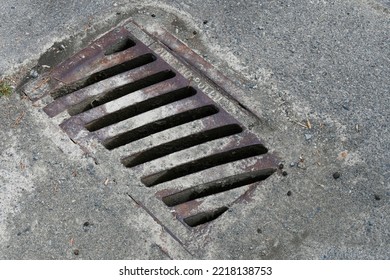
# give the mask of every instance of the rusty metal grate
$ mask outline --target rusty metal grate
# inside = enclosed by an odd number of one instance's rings
[[[150,189],[155,188],[155,196],[161,199],[184,224],[190,227],[206,224],[220,216],[235,202],[243,197],[243,193],[253,190],[257,183],[264,180],[277,170],[277,158],[269,153],[263,142],[244,125],[217,103],[197,85],[169,62],[165,55],[157,54],[170,51],[158,43],[153,50],[135,37],[126,27],[122,26],[106,34],[81,51],[57,66],[37,80],[27,85],[23,91],[34,101],[41,100],[49,100],[43,110],[52,118],[67,111],[68,116],[60,125],[74,142],[83,145],[92,139],[96,139],[110,151],[115,151],[124,167],[135,170],[143,184]],[[198,208],[203,202],[207,206]],[[239,190],[245,186],[246,190]]]

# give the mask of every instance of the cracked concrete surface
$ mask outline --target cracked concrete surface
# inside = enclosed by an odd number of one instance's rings
[[[258,114],[262,122],[253,128],[282,159],[288,176],[274,175],[259,185],[248,203],[235,206],[214,222],[209,231],[193,237],[191,244],[182,243],[181,236],[189,233],[173,219],[166,225],[160,223],[146,210],[127,195],[133,188],[142,188],[138,181],[105,153],[96,162],[76,145],[40,109],[18,94],[0,98],[0,258],[5,259],[189,259],[389,259],[390,243],[389,128],[390,18],[388,1],[363,0],[359,1],[204,1],[201,6],[197,1],[100,1],[89,2],[63,1],[7,1],[1,2],[0,45],[0,74],[15,85],[38,63],[41,55],[56,42],[76,36],[64,56],[79,48],[115,23],[130,16],[135,18],[155,14],[150,20],[169,26],[176,35],[230,77],[247,94],[239,98],[241,103]],[[162,17],[166,10],[177,18],[173,21]],[[341,177],[334,179],[334,172],[339,172]],[[53,60],[46,57],[45,64]]]

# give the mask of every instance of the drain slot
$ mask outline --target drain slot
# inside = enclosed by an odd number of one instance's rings
[[[231,124],[229,125],[223,126],[209,130],[190,135],[149,149],[122,159],[122,163],[127,167],[133,167],[153,160],[184,149],[188,148],[210,141],[228,136],[242,132],[244,130],[237,124]]]
[[[118,135],[103,142],[103,144],[106,148],[110,150],[127,144],[164,130],[208,116],[218,113],[218,108],[213,105],[209,105],[191,110],[174,115],[142,126],[122,134]]]
[[[183,220],[187,225],[191,227],[195,227],[212,221],[216,219],[228,210],[229,208],[225,206],[219,208],[205,212],[199,213],[195,215],[185,218]]]
[[[267,149],[261,144],[257,144],[255,145],[247,146],[234,149],[209,156],[180,165],[167,170],[162,171],[145,177],[141,178],[141,180],[147,187],[151,187],[158,184],[169,181],[194,173],[220,165],[239,160],[254,156],[256,156],[267,153]]]
[[[136,91],[172,78],[176,75],[173,71],[165,70],[144,78],[117,88],[113,90],[109,91],[102,95],[93,97],[93,99],[90,98],[68,109],[68,113],[73,116],[83,112],[85,112],[93,108],[101,105]]]
[[[96,120],[90,123],[86,124],[86,129],[92,132],[102,128],[116,123],[135,116],[157,108],[194,95],[196,94],[196,90],[191,87],[186,87],[180,89],[163,94],[157,96],[138,103],[132,106],[127,107],[112,113],[108,114],[103,117]],[[172,71],[170,74],[174,74]]]
[[[249,172],[228,177],[204,184],[192,187],[182,191],[162,198],[163,202],[168,206],[171,207],[193,200],[212,195],[216,194],[247,185],[265,180],[277,170],[273,169],[265,169],[252,172]]]
[[[105,53],[104,53],[106,56],[114,54],[120,52],[124,51],[136,45],[134,41],[128,37],[121,38],[115,43],[108,47]]]
[[[65,86],[50,94],[55,99],[81,89],[103,80],[114,76],[119,74],[151,63],[157,59],[152,53],[148,53],[109,68],[103,70],[98,72],[91,75],[85,79],[79,80],[71,84]]]

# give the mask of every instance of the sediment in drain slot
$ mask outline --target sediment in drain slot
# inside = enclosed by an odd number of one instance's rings
[[[195,227],[209,222],[214,220],[220,216],[228,210],[229,208],[225,206],[212,210],[203,212],[183,219],[183,220],[187,225],[191,227]]]
[[[190,110],[150,123],[129,131],[116,136],[104,141],[103,144],[106,148],[110,150],[124,145],[143,138],[153,134],[176,126],[209,116],[218,113],[218,108],[212,104],[205,106]]]
[[[242,132],[244,130],[237,124],[229,124],[212,129],[193,134],[154,147],[136,154],[130,156],[122,159],[121,162],[127,167],[133,167],[146,162],[154,160],[172,153],[204,143],[210,141],[228,136]]]
[[[148,53],[137,57],[133,59],[124,62],[111,67],[100,71],[93,74],[87,77],[66,85],[51,93],[51,96],[55,99],[81,89],[98,82],[122,73],[151,63],[157,59],[152,53]]]
[[[256,144],[243,147],[236,148],[223,152],[218,153],[179,165],[167,170],[161,171],[157,173],[141,178],[142,183],[148,187],[151,187],[161,183],[169,181],[194,173],[220,165],[254,156],[255,156],[267,153],[268,150],[261,144]]]
[[[136,44],[131,38],[127,37],[120,37],[119,40],[107,48],[104,54],[107,56],[110,55],[116,54],[116,53],[124,51],[136,45]]]
[[[192,200],[216,194],[247,185],[265,180],[277,170],[269,168],[267,169],[259,170],[240,174],[231,176],[221,179],[216,180],[208,183],[199,185],[186,189],[182,191],[162,198],[163,202],[168,206],[172,207]]]

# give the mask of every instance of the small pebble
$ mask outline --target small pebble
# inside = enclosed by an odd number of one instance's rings
[[[294,167],[295,166],[295,162],[291,162],[290,165],[290,167]]]
[[[83,229],[85,233],[86,232],[89,231],[91,224],[89,222],[85,222],[83,225]]]
[[[38,73],[37,71],[33,69],[33,70],[30,71],[30,76],[33,78],[37,78],[39,74]]]
[[[39,153],[37,153],[33,152],[32,159],[33,161],[37,161],[39,158]]]
[[[280,163],[278,167],[280,168],[278,169],[283,169],[284,168],[284,164],[282,163]]]
[[[333,174],[333,178],[336,179],[340,178],[341,175],[340,172],[336,172],[334,173]]]
[[[305,134],[305,138],[306,140],[310,140],[312,137],[312,135],[310,134]]]
[[[283,171],[282,174],[283,176],[287,176],[289,174],[285,171]]]
[[[344,109],[348,111],[349,111],[349,106],[344,104],[342,106],[343,110]]]
[[[379,201],[381,199],[379,195],[374,195],[375,200]]]
[[[290,192],[289,190],[287,193],[287,196],[291,196],[292,194],[291,190]]]
[[[76,249],[73,251],[74,255],[77,255],[75,256],[79,255],[79,251],[80,250]]]

